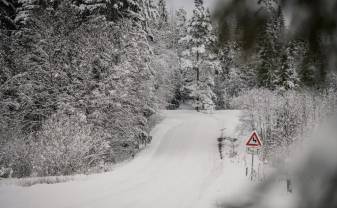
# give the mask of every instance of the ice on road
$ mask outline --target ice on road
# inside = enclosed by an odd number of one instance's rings
[[[240,189],[241,185],[245,183],[244,170],[237,162],[228,160],[220,161],[217,143],[221,128],[225,128],[225,136],[236,136],[236,128],[239,122],[240,111],[218,111],[213,114],[207,114],[184,110],[179,111],[163,111],[164,120],[152,130],[153,141],[148,147],[131,161],[111,172],[89,176],[85,179],[52,185],[42,184],[30,187],[4,186],[0,187],[0,208],[7,208],[111,208],[195,208],[199,207],[206,208],[215,206],[219,198],[226,198]]]

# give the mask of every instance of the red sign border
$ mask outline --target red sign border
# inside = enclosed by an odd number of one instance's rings
[[[246,143],[246,146],[249,147],[254,148],[258,148],[263,146],[262,142],[256,131],[253,131]],[[255,145],[249,144],[250,142],[254,137],[254,135],[255,135],[258,141],[258,144]]]

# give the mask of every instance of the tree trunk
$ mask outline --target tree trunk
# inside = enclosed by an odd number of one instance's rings
[[[196,74],[196,83],[197,89],[195,90],[198,90],[199,86],[200,72],[198,64],[195,68]],[[200,99],[199,94],[197,98],[198,103],[198,107],[197,105],[196,109],[199,113],[200,109],[199,107]],[[197,52],[197,65],[199,61],[199,52]]]

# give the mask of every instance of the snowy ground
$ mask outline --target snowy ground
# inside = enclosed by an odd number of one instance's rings
[[[245,168],[242,162],[243,152],[234,160],[227,159],[220,161],[217,143],[221,128],[226,128],[225,136],[236,136],[236,128],[239,122],[240,111],[218,111],[214,114],[207,114],[186,110],[163,112],[165,119],[152,131],[153,139],[152,144],[132,161],[108,173],[95,175],[69,182],[50,185],[45,184],[35,185],[31,187],[23,187],[8,185],[0,187],[0,208],[18,208],[23,207],[40,208],[101,208],[105,207],[122,208],[183,208],[214,207],[222,199],[229,199],[247,187],[248,180],[245,176]],[[239,142],[242,146],[245,138],[239,138]]]

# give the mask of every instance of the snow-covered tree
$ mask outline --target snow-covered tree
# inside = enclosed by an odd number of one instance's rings
[[[77,6],[81,12],[82,16],[86,17],[94,15],[103,15],[110,21],[116,21],[122,18],[129,18],[140,19],[139,13],[141,9],[140,6],[140,2],[136,0],[72,0],[71,3]]]
[[[17,28],[15,21],[17,5],[17,1],[15,0],[0,0],[0,29],[5,29],[13,30]]]
[[[154,1],[155,0],[143,0],[142,3],[141,8],[143,16],[147,21],[153,21],[153,22],[157,20],[159,16],[159,13],[158,8]]]
[[[179,40],[185,37],[186,37],[187,33],[187,24],[188,26],[187,12],[185,9],[181,8],[182,9],[177,10],[175,16],[175,45],[176,45],[179,57],[182,57],[182,53],[185,49],[186,51],[186,42],[181,41]]]
[[[169,17],[166,4],[166,0],[159,0],[158,4],[159,20],[159,25],[160,27],[168,23],[168,19]]]
[[[258,48],[259,52],[260,64],[257,69],[257,75],[258,85],[261,87],[265,87],[271,89],[275,89],[276,82],[277,78],[276,72],[281,66],[281,59],[282,47],[284,40],[282,39],[284,32],[284,20],[283,13],[281,8],[276,9],[273,7],[269,8],[264,8],[269,15],[270,15],[270,19],[264,23],[260,29],[260,34]]]
[[[295,53],[299,52],[297,47],[296,42],[292,41],[294,42],[289,43],[286,47],[281,55],[281,65],[276,72],[276,84],[280,89],[285,90],[290,90],[295,89],[300,86],[299,85],[300,80],[299,79],[297,71],[300,61],[300,57]]]
[[[143,144],[149,143],[150,117],[156,110],[160,100],[172,97],[171,90],[161,98],[157,93],[162,90],[164,86],[172,86],[168,80],[157,82],[156,77],[161,76],[160,69],[151,68],[151,60],[155,56],[149,41],[149,34],[145,26],[147,20],[141,11],[138,18],[125,18],[111,22],[106,14],[94,12],[83,18],[84,14],[68,2],[64,2],[55,9],[40,10],[29,17],[29,23],[13,39],[19,44],[13,44],[9,50],[13,54],[13,67],[6,59],[2,45],[6,43],[1,39],[0,58],[1,82],[0,97],[2,104],[0,108],[0,134],[4,135],[10,131],[23,134],[23,138],[30,136],[34,139],[36,134],[50,117],[62,108],[64,116],[73,115],[77,113],[84,114],[88,123],[92,128],[90,140],[97,136],[109,144],[108,151],[100,158],[109,163],[123,160],[134,155]],[[158,91],[154,88],[156,83],[164,83]],[[163,78],[168,79],[171,73],[167,72]],[[21,175],[28,176],[30,171],[26,171]],[[30,148],[31,143],[27,143],[25,148]],[[52,137],[53,131],[46,131]],[[24,165],[18,162],[18,168]],[[2,63],[7,64],[3,68]],[[83,139],[89,139],[87,135]]]
[[[300,81],[300,83],[302,87],[315,87],[322,88],[326,85],[327,67],[328,67],[327,62],[327,58],[324,54],[323,49],[321,48],[323,43],[322,42],[319,37],[319,39],[317,43],[317,49],[316,50],[306,42],[306,43],[302,49],[304,51],[303,56],[302,62],[298,67],[298,74]]]
[[[194,0],[194,3],[196,7],[203,7],[204,3],[204,1],[202,0]]]
[[[244,57],[242,53],[242,49],[239,44],[234,41],[229,41],[224,43],[219,50],[218,58],[221,63],[221,68],[216,72],[215,79],[215,84],[214,91],[217,96],[217,103],[216,101],[217,108],[224,109],[230,108],[230,104],[231,100],[239,95],[243,91],[251,89],[256,86],[256,78],[255,65],[256,59],[252,58],[244,62]]]
[[[188,21],[187,16],[187,11],[183,8],[181,8],[177,10],[175,16],[177,27],[182,27],[179,29],[184,29],[182,30],[186,31],[187,21]]]
[[[15,22],[19,24],[25,24],[33,14],[34,12],[35,11],[39,9],[41,5],[41,2],[38,0],[19,0],[18,2],[20,6],[17,9],[17,15],[15,19]]]
[[[219,63],[216,61],[216,57],[211,50],[212,43],[214,43],[216,39],[213,33],[213,29],[210,18],[210,11],[203,6],[203,1],[197,0],[195,3],[195,7],[193,11],[193,15],[189,21],[188,25],[187,34],[185,37],[181,38],[179,42],[185,44],[186,48],[182,53],[183,57],[181,61],[182,63],[182,67],[186,74],[185,79],[186,84],[183,89],[184,94],[189,94],[190,98],[192,98],[194,107],[198,110],[208,108],[213,108],[214,103],[213,102],[215,94],[211,91],[214,84],[213,78],[213,74]]]

